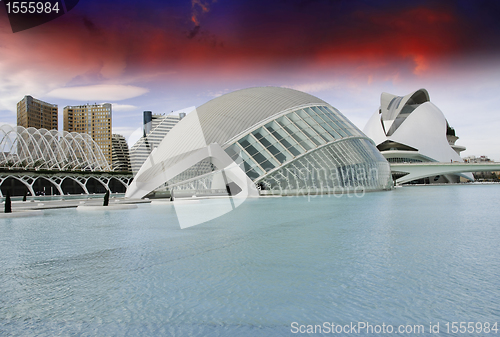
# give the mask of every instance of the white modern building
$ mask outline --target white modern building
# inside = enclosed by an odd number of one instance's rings
[[[129,152],[130,154],[130,160],[133,174],[137,173],[154,148],[158,147],[160,143],[167,134],[186,114],[182,113],[174,115],[158,115],[154,114],[150,111],[144,111],[143,115],[144,119],[143,128],[143,135],[131,148]]]
[[[398,96],[382,92],[380,108],[372,116],[363,130],[366,135],[372,139],[385,158],[391,163],[406,163],[439,162],[444,163],[463,162],[459,154],[466,148],[455,144],[458,138],[455,134],[455,130],[451,128],[441,110],[431,102],[427,90],[420,89],[405,96]],[[421,182],[429,183],[459,182],[459,176],[473,180],[471,173],[435,175],[422,179]]]
[[[126,193],[126,197],[144,197],[158,191],[170,191],[175,196],[185,196],[227,193],[236,196],[256,196],[260,194],[301,195],[391,189],[392,182],[389,164],[376,148],[374,143],[334,107],[320,99],[304,92],[278,87],[259,87],[236,91],[213,99],[191,112],[174,127],[151,154],[137,173]]]

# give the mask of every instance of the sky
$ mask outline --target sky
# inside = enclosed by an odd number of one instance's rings
[[[433,103],[440,108],[460,139],[456,143],[467,147],[461,157],[483,154],[500,162],[500,0],[383,1],[337,0],[174,0],[80,0],[72,10],[51,22],[13,34],[4,6],[0,6],[0,124],[16,124],[16,103],[26,95],[59,105],[59,129],[62,130],[62,111],[64,106],[108,102],[113,104],[113,133],[121,133],[127,138],[142,125],[142,111],[147,110],[160,114],[200,105],[225,93],[256,86],[279,86],[297,89],[319,97],[338,109],[361,129],[379,106],[382,91],[401,96],[426,87]]]

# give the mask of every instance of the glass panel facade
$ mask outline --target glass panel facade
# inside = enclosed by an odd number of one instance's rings
[[[316,131],[316,132],[324,141],[329,142],[334,140],[335,138],[322,126],[317,122],[307,113],[303,110],[301,109],[295,112],[299,115],[305,123],[306,123],[312,128]]]
[[[279,166],[279,162],[264,148],[264,146],[251,134],[239,140],[238,142],[243,149],[248,153],[259,166],[267,172],[273,169],[277,166]]]
[[[334,123],[340,127],[342,131],[343,131],[349,136],[355,135],[352,131],[352,126],[345,123],[345,121],[337,114],[333,112],[333,111],[326,107],[318,107],[318,109],[322,111],[326,117],[330,118]]]
[[[257,183],[262,193],[269,191],[274,194],[289,195],[297,195],[343,193],[349,192],[360,193],[365,191],[387,189],[391,187],[392,181],[390,166],[380,153],[368,139],[353,138],[323,146],[317,150],[295,159],[266,129],[262,127],[243,138],[225,150],[240,166],[251,179]],[[185,172],[168,183],[179,182],[172,186],[176,193],[185,190],[192,194],[197,193],[225,194],[224,189],[214,189],[214,179],[220,171],[215,168],[208,159],[199,163],[189,170]],[[269,154],[264,151],[273,148],[282,155],[285,162],[274,162]],[[264,162],[275,163],[279,168],[263,178],[265,174],[265,168],[261,166]],[[261,151],[259,156],[253,151]],[[196,176],[200,178],[187,180]]]
[[[335,118],[330,116],[329,117],[329,113],[326,113],[318,107],[312,107],[311,109],[333,129],[342,137],[340,138],[347,137],[348,135],[345,131],[341,126],[341,125],[337,124]]]
[[[327,118],[326,120],[320,117],[321,116],[317,113],[311,108],[307,108],[303,110],[310,115],[316,122],[330,134],[330,135],[334,137],[332,138],[339,139],[343,137],[337,132],[336,132],[334,127],[336,127],[337,126],[332,127],[330,122]]]
[[[239,139],[224,150],[261,189],[278,190],[280,194],[308,193],[333,193],[359,189],[366,190],[374,190],[388,188],[392,183],[390,167],[385,159],[369,140],[357,138],[343,139],[341,138],[364,136],[357,128],[334,108],[327,106],[313,106],[294,110],[271,121]],[[168,182],[176,186],[189,179],[189,188],[211,189],[209,181],[218,175],[218,171],[207,158]],[[201,182],[196,182],[197,176]]]
[[[316,147],[304,134],[302,131],[285,116],[281,117],[276,120],[281,127],[292,137],[294,138],[296,142],[300,144],[301,147],[307,151],[311,149]]]
[[[321,137],[319,135],[315,130],[300,117],[294,112],[287,115],[287,116],[294,124],[298,126],[303,133],[305,135],[314,143],[316,147],[318,146],[326,143],[324,139]]]
[[[259,166],[255,160],[244,151],[240,144],[240,142],[236,142],[224,151],[233,159],[236,164],[238,164],[243,171],[253,180],[257,178],[265,173]],[[250,144],[248,141],[243,143],[248,145]]]
[[[340,142],[334,147],[328,146],[309,156],[305,156],[291,163],[298,156],[345,137],[362,135],[357,128],[336,110],[327,106],[313,106],[295,110],[277,118],[240,139],[225,150],[233,160],[240,161],[243,169],[254,180],[270,171],[280,167],[285,164],[287,168],[274,176],[266,178],[272,186],[285,179],[289,185],[298,188],[306,188],[306,186],[316,186],[319,181],[317,177],[307,175],[305,179],[303,173],[307,171],[309,167],[336,167],[336,179],[342,182],[343,186],[358,186],[360,182],[352,177],[352,172],[347,172],[345,167],[365,163],[367,158],[377,161],[381,159],[357,143]]]
[[[331,144],[309,154],[301,157],[259,181],[259,185],[265,190],[271,190],[276,193],[284,195],[328,193],[340,193],[348,191],[358,191],[377,190],[390,188],[392,181],[390,167],[380,153],[368,140],[355,138]]]
[[[241,151],[240,153],[241,159],[242,157],[243,163],[242,161],[243,166],[242,168],[245,172],[252,180],[257,179],[257,178],[265,173],[252,158],[245,151]]]
[[[392,182],[390,168],[387,162],[369,140],[356,138],[340,141],[343,137],[364,136],[357,128],[336,110],[326,106],[314,106],[295,110],[271,121],[241,138],[226,148],[227,153],[262,190],[278,190],[280,194],[309,193],[333,193],[359,189],[366,190],[375,190],[389,188]]]
[[[271,134],[265,127],[262,127],[252,133],[259,142],[273,155],[280,164],[284,163],[294,158],[294,155],[283,147],[283,145],[275,138]]]
[[[339,119],[350,129],[351,129],[352,133],[356,135],[362,134],[362,132],[351,122],[338,110],[336,108],[330,107],[323,107],[326,109],[330,111],[331,111],[331,113]]]
[[[293,156],[297,156],[305,152],[305,150],[277,123],[273,121],[263,127],[268,130],[289,152],[293,154]]]

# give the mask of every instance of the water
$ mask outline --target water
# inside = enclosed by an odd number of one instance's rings
[[[275,198],[249,200],[234,211],[208,223],[180,230],[172,205],[141,205],[134,210],[78,213],[75,209],[49,210],[40,219],[0,219],[0,335],[29,336],[161,336],[290,336],[292,321],[301,325],[331,323],[340,324],[363,321],[371,324],[424,325],[428,335],[429,324],[440,322],[441,335],[446,335],[445,322],[500,322],[500,206],[500,185],[474,185],[468,186],[403,187],[387,192],[368,193],[362,198],[342,196]]]

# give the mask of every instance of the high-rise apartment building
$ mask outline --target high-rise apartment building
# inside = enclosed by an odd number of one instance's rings
[[[143,116],[143,135],[130,149],[130,160],[133,174],[138,172],[140,168],[154,148],[157,147],[166,135],[186,114],[181,112],[177,115],[156,115],[149,111],[144,111]]]
[[[58,105],[49,103],[33,98],[32,96],[26,95],[22,100],[17,103],[17,125],[22,126],[26,128],[33,127],[37,129],[58,130]]]
[[[131,167],[130,163],[129,150],[127,143],[124,136],[117,134],[112,134],[112,167],[114,171],[124,171],[131,172]]]
[[[75,106],[66,106],[63,111],[63,130],[69,132],[88,133],[102,150],[103,154],[110,165],[112,165],[112,105],[108,103],[102,104],[91,104]]]

